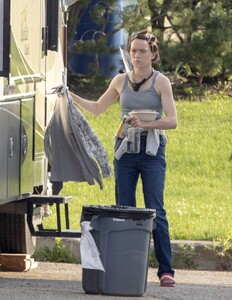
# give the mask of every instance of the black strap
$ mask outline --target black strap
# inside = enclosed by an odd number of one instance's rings
[[[151,78],[154,72],[154,70],[152,70],[151,74],[146,78],[145,78],[141,81],[139,83],[135,83],[130,80],[129,75],[128,78],[129,82],[134,91],[137,91],[135,92],[139,91],[140,87],[147,81]]]

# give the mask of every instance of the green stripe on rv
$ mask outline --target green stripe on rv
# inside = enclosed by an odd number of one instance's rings
[[[28,83],[37,82],[42,80],[41,76],[37,74],[35,74],[35,71],[31,68],[22,52],[18,46],[12,31],[11,38],[11,45],[12,49],[11,54],[11,82],[14,82],[16,85]]]

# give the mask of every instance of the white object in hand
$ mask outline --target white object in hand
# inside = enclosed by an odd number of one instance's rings
[[[134,110],[129,113],[130,116],[136,116],[142,121],[154,121],[157,117],[159,113],[155,111],[149,110]]]

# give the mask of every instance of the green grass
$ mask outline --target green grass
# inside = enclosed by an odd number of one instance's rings
[[[175,130],[165,131],[168,139],[167,150],[167,171],[165,193],[165,205],[169,221],[171,239],[178,239],[209,240],[225,236],[232,226],[232,170],[232,162],[230,158],[232,154],[232,102],[227,96],[213,95],[202,102],[189,102],[181,101],[176,103],[178,114],[178,128]],[[62,194],[73,196],[73,201],[70,207],[70,221],[73,229],[79,229],[79,221],[83,205],[91,204],[108,205],[114,204],[114,181],[112,176],[111,178],[103,179],[104,189],[100,190],[97,183],[93,186],[83,183],[65,183]],[[96,118],[84,113],[108,152],[111,165],[113,160],[113,137],[120,119],[118,102],[106,112]],[[137,207],[144,207],[140,183],[137,192]],[[45,226],[55,226],[55,215],[45,220]]]

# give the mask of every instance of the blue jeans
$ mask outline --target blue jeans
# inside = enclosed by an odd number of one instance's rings
[[[174,276],[174,272],[171,266],[172,260],[172,254],[169,234],[168,223],[166,216],[166,212],[164,208],[164,203],[163,198],[165,179],[166,168],[165,151],[165,143],[164,138],[160,135],[160,145],[156,156],[147,155],[145,152],[146,146],[146,136],[141,136],[140,153],[136,154],[126,153],[118,160],[114,159],[115,184],[116,198],[117,205],[136,206],[136,187],[138,182],[139,176],[141,176],[144,198],[146,208],[156,209],[156,227],[153,233],[155,255],[159,266],[157,274],[159,278],[163,273],[170,273]]]

